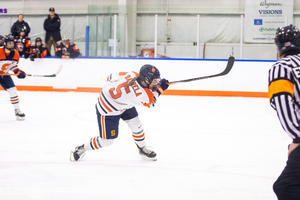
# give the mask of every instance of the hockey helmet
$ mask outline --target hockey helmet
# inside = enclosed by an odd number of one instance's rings
[[[62,39],[63,43],[68,44],[70,43],[70,39],[66,36]]]
[[[37,45],[37,42],[41,42],[41,46],[42,44],[42,39],[39,37],[38,36],[35,40],[35,45]],[[39,44],[39,46],[40,46],[40,45]]]
[[[13,42],[14,44],[14,37],[11,35],[5,35],[4,38],[4,44],[3,44],[6,49],[12,51],[14,50],[14,46],[10,48],[7,47],[7,43],[9,42]]]
[[[144,81],[144,82],[147,86],[148,89],[150,85],[154,79],[157,79],[157,84],[160,80],[160,73],[158,69],[154,66],[149,64],[146,64],[141,67],[138,78],[138,81]]]
[[[40,42],[42,42],[42,39],[39,37],[38,36],[35,40],[35,43]]]
[[[275,43],[278,49],[280,56],[284,54],[289,51],[296,50],[300,50],[300,34],[299,29],[291,24],[291,25],[283,27],[279,27],[276,32],[275,41]]]

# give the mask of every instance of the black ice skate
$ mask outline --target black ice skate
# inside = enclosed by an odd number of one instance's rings
[[[22,121],[25,120],[25,114],[19,109],[15,109],[15,114],[16,118],[18,121]]]
[[[147,147],[146,146],[142,147],[142,148],[137,145],[137,146],[139,150],[139,154],[143,156],[144,158],[155,161],[157,160],[156,155],[156,153]]]
[[[73,161],[78,161],[78,160],[83,158],[85,154],[85,152],[84,145],[80,145],[82,146],[78,146],[74,149],[76,150],[70,152],[70,160]]]

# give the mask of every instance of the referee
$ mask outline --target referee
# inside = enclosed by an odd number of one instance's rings
[[[279,200],[300,200],[300,120],[300,34],[299,30],[296,26],[290,25],[288,26],[277,28],[275,39],[275,43],[277,47],[280,58],[271,68],[269,71],[269,75],[268,98],[269,96],[271,106],[276,110],[279,120],[283,128],[290,137],[291,137],[292,141],[288,148],[288,158],[286,166],[274,184],[273,189]]]

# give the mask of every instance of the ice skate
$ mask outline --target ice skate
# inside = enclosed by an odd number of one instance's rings
[[[25,120],[25,114],[19,109],[15,109],[15,114],[16,118],[18,121],[22,121]]]
[[[156,153],[148,147],[145,146],[143,147],[142,148],[137,145],[137,146],[139,150],[139,154],[143,156],[145,158],[149,160],[155,161],[157,160],[156,155]]]
[[[74,149],[76,150],[70,152],[70,160],[73,161],[78,161],[78,160],[83,158],[85,154],[85,152],[84,145],[80,145],[82,146],[78,146]]]

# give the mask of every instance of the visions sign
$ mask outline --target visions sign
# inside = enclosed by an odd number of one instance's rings
[[[244,42],[255,43],[274,43],[274,39],[277,28],[293,23],[293,0],[245,0],[245,9],[244,32]]]

